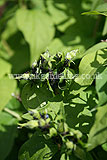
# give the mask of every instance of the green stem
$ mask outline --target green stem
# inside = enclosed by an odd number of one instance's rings
[[[21,120],[21,118],[19,114],[7,108],[4,108],[4,112],[5,111],[13,116],[19,120]]]

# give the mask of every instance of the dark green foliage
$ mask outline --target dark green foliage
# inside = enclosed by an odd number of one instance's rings
[[[107,4],[106,0],[24,0],[0,0],[0,160],[80,160],[106,160],[107,154],[107,66]]]

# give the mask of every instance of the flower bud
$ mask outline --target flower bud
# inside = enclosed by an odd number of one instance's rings
[[[51,119],[49,118],[48,117],[45,121],[47,125],[49,123]]]
[[[47,114],[47,109],[45,109],[44,112],[44,114]]]
[[[71,149],[72,150],[74,146],[73,142],[72,141],[68,141],[67,143],[66,141],[66,145],[67,149]]]
[[[82,133],[78,130],[76,130],[76,134],[78,140],[79,139],[82,137]]]
[[[38,126],[38,120],[32,120],[28,122],[27,121],[27,125],[31,128],[39,127]]]
[[[34,115],[32,115],[38,119],[42,118],[41,117],[40,114],[36,109],[34,112]]]
[[[32,129],[38,127],[38,120],[31,120],[27,122],[28,123],[19,124],[19,126],[24,127],[31,128]]]
[[[70,60],[75,57],[77,52],[78,52],[78,48],[77,50],[73,50],[69,52],[68,51],[65,57],[66,59]]]
[[[44,127],[46,124],[46,123],[44,119],[40,119],[39,122],[40,127]]]
[[[52,127],[52,129],[51,127],[49,131],[50,137],[52,137],[57,135],[57,130],[56,129]]]
[[[82,137],[82,133],[78,130],[76,130],[72,129],[72,132],[75,136],[76,134],[77,139],[80,139]]]
[[[66,123],[60,122],[62,123],[59,123],[58,127],[58,131],[61,133],[66,132],[68,132],[68,125]]]

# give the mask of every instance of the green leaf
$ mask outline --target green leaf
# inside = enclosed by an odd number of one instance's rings
[[[105,53],[103,51],[99,50],[98,52],[91,52],[82,58],[82,59],[79,66],[79,75],[75,80],[75,82],[82,86],[84,86],[91,85],[93,81],[95,78],[95,74],[97,70],[106,60],[104,57]]]
[[[60,110],[63,110],[63,102],[62,101],[60,102],[48,102],[48,104],[46,106],[39,110],[40,111],[45,111],[43,110],[47,109],[47,113],[51,115],[53,119],[54,119]],[[63,114],[63,113],[62,112],[62,114]]]
[[[54,35],[54,30],[53,23],[50,17],[44,12],[37,10],[32,10],[20,9],[17,11],[16,18],[18,27],[22,32],[23,33],[26,40],[29,44],[30,45],[31,57],[31,65],[36,58],[37,61],[40,55],[44,50],[50,42],[52,39]]]
[[[16,85],[16,80],[12,79],[9,79],[8,77],[4,77],[0,79],[0,110],[2,110],[11,98],[11,94],[15,91]]]
[[[11,36],[17,32],[18,28],[17,27],[16,20],[15,16],[13,17],[8,21],[5,29],[2,34],[2,39],[7,39]]]
[[[77,96],[73,96],[71,91],[71,95],[66,95],[67,103],[70,103],[68,104],[65,103],[65,111],[67,124],[72,128],[75,128],[81,131],[83,132],[81,133],[86,133],[88,134],[94,122],[94,115],[95,113],[90,111],[96,106],[95,96],[93,92],[91,91],[90,93],[89,91],[85,92],[81,91]]]
[[[46,103],[51,97],[52,99],[52,93],[45,87],[43,87],[37,88],[35,84],[31,84],[29,83],[25,85],[22,91],[22,96],[21,94],[22,102],[23,104],[26,109],[30,108],[34,109],[38,107],[43,103],[45,102]]]
[[[102,15],[107,16],[107,13],[106,12],[102,13],[97,11],[92,11],[88,12],[85,12],[81,14],[84,15]]]
[[[105,3],[100,5],[93,11],[82,13],[82,15],[86,15],[84,14],[89,15],[102,15],[107,16],[107,3]]]
[[[8,52],[9,59],[8,57],[8,60],[9,62],[12,66],[12,73],[18,74],[23,72],[26,68],[30,67],[30,55],[29,46],[24,39],[24,38],[21,32],[20,33],[17,27],[16,20],[16,15],[11,19],[9,20],[3,33],[2,34],[2,42],[3,46],[6,51],[6,56]],[[19,64],[20,62],[20,66]]]
[[[77,35],[75,30],[73,27],[72,31],[73,29],[73,33],[68,33],[63,36],[62,36],[59,38],[54,38],[53,40],[48,47],[48,48],[50,52],[50,53],[54,54],[60,52],[66,52],[68,49],[68,51],[71,50],[79,49],[79,54],[78,52],[76,58],[80,58],[83,57],[84,53],[87,47],[88,49],[93,43],[93,39],[89,37],[88,38],[84,36],[79,34]]]
[[[6,110],[7,108],[11,111],[12,111],[17,115],[22,115],[22,114],[25,110],[25,109],[22,104],[17,98],[13,96],[6,105],[5,108]],[[16,94],[16,96],[17,96],[17,95]]]
[[[77,146],[75,151],[74,152],[75,156],[82,160],[93,160],[93,159],[89,153],[85,152],[86,151],[81,148]]]
[[[61,155],[61,156],[60,160],[70,160],[69,155],[68,155],[64,153]],[[74,160],[77,160],[75,157]]]
[[[69,154],[65,153],[62,154],[60,160],[81,160],[79,159],[84,160],[93,160],[93,159],[90,153],[87,152],[81,148],[77,146],[76,147],[76,148],[73,153]]]
[[[65,2],[64,0],[60,1],[57,2],[57,1],[52,0],[47,2],[47,8],[58,30],[64,33],[64,35],[60,36],[62,35],[58,33],[58,38],[56,38],[52,41],[52,45],[50,44],[49,48],[50,48],[56,51],[59,50],[57,51],[63,50],[64,51],[70,48],[71,49],[79,49],[80,53],[83,54],[85,50],[91,46],[94,42],[94,38],[92,38],[92,31],[94,26],[95,20],[94,18],[90,17],[89,16],[90,20],[86,17],[81,16],[81,12],[83,11],[83,2],[73,0],[71,4],[71,2],[72,1],[68,0]],[[89,20],[91,24],[89,27]],[[85,25],[85,26],[83,25],[84,23]],[[58,39],[59,38],[61,39]]]
[[[52,1],[47,1],[47,7],[50,14],[55,24],[59,24],[62,23],[62,22],[67,20],[68,16],[64,11],[66,10],[66,3],[65,5],[63,0],[60,4],[60,2],[58,3],[54,2],[54,0],[50,0]]]
[[[19,160],[39,160],[37,159],[41,160],[46,159],[44,160],[49,160],[52,156],[57,150],[57,146],[51,141],[53,140],[48,140],[48,141],[43,137],[44,136],[40,134],[42,133],[36,132],[35,133],[21,148],[19,152]]]
[[[93,39],[88,36],[90,35],[84,36],[84,34],[85,30],[84,32],[81,30],[77,31],[79,30],[75,29],[79,27],[79,25],[77,26],[75,26],[68,30],[66,34],[63,36],[61,36],[60,40],[61,40],[66,48],[67,49],[71,48],[69,49],[73,50],[78,49],[79,51],[78,58],[81,54],[82,56],[86,49],[88,49],[93,43]]]
[[[98,7],[96,9],[97,11],[102,12],[107,12],[107,3],[105,3],[98,5]]]
[[[106,142],[107,140],[107,105],[105,105],[103,106],[98,108],[98,110],[96,114],[96,117],[95,122],[93,126],[90,131],[88,141],[88,151],[92,150],[93,149],[99,145],[100,145]]]
[[[107,16],[106,18],[103,30],[102,34],[104,37],[107,33]]]
[[[1,160],[5,160],[5,159],[10,152],[12,148],[14,141],[14,140],[16,136],[17,127],[16,129],[17,120],[7,113],[1,112],[0,113],[0,158]]]
[[[88,49],[82,56],[80,54],[80,58],[82,58],[84,56],[93,52],[97,52],[99,50],[107,48],[107,43],[105,42],[101,42],[97,44]]]
[[[20,33],[22,32],[17,31],[16,33],[11,36],[7,39],[7,42],[10,48],[13,52],[13,55],[10,57],[9,62],[11,63],[12,67],[12,73],[17,74],[22,73],[25,69],[26,71],[26,68],[30,67],[30,56],[29,47],[28,45],[23,38],[22,34]]]
[[[30,113],[25,113],[27,114],[22,115],[22,119],[23,118],[27,120],[33,120],[33,116],[30,115]]]
[[[107,143],[104,143],[102,146],[103,150],[105,150],[107,153]]]
[[[61,39],[57,38],[54,38],[53,40],[48,47],[48,48],[50,52],[50,54],[54,55],[55,54],[59,52],[61,52],[65,50],[66,50],[66,46],[64,46],[63,41],[62,43]]]
[[[95,10],[97,7],[98,6],[104,2],[104,0],[96,0],[92,1],[92,3],[91,10]]]
[[[0,57],[0,78],[1,78],[6,74],[10,73],[11,71],[11,64],[10,64],[2,59]]]
[[[99,99],[99,106],[102,105],[107,102],[107,67],[103,72],[98,75],[98,77],[99,77],[101,78],[97,78],[96,81],[96,88]]]

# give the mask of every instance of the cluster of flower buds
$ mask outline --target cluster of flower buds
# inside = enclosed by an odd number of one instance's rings
[[[73,76],[72,70],[70,67],[72,61],[74,64],[73,60],[76,55],[76,54],[78,51],[79,50],[74,50],[67,52],[69,51],[63,52],[59,52],[55,55],[51,55],[49,51],[47,50],[45,53],[41,54],[40,59],[37,61],[36,59],[32,65],[31,70],[21,75],[16,76],[15,79],[21,80],[21,79],[25,80],[29,80],[33,82],[31,83],[35,83],[36,81],[36,84],[40,85],[44,83],[47,83],[45,84],[49,86],[48,87],[55,95],[60,93],[64,90],[69,89],[72,83],[72,74]]]
[[[46,112],[43,114],[40,113],[36,110],[31,110],[33,111],[28,111],[28,114],[32,117],[31,120],[30,119],[27,123],[19,124],[19,126],[20,128],[25,127],[32,129],[35,128],[39,128],[44,129],[49,128],[50,124],[48,123],[50,123],[50,119],[48,114]]]
[[[52,119],[52,117],[51,119],[48,113],[47,115],[47,110],[44,110],[44,112],[42,114],[38,111],[34,109],[35,110],[32,110],[28,111],[27,116],[28,116],[27,118],[28,120],[30,115],[30,119],[27,123],[19,124],[20,128],[25,127],[32,129],[39,128],[44,133],[42,134],[47,134],[48,138],[51,139],[49,138],[56,139],[54,138],[58,139],[57,138],[61,139],[61,143],[60,145],[62,149],[63,151],[63,149],[70,153],[74,150],[75,150],[77,145],[78,145],[78,142],[81,146],[82,142],[81,144],[82,133],[78,130],[72,129],[68,127],[67,123],[63,122],[65,121],[58,122],[57,120],[56,124]],[[47,132],[44,132],[45,131]]]

